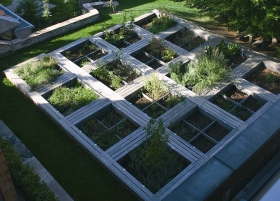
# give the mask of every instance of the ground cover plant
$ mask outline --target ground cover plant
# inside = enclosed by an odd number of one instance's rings
[[[143,25],[143,29],[144,28],[153,33],[156,34],[165,30],[177,24],[178,23],[174,20],[174,16],[164,7],[161,7],[157,10],[159,10],[159,17],[157,18],[158,17],[153,18],[152,22],[149,23],[145,25]]]
[[[0,98],[0,114],[1,118],[21,140],[59,183],[75,201],[90,201],[94,197],[95,200],[137,200],[130,193],[95,161],[69,138],[65,133],[28,99],[1,73],[0,76],[0,89],[1,93]],[[1,71],[9,68],[28,59],[38,56],[39,54],[53,51],[83,37],[89,37],[96,33],[103,31],[103,22],[98,22],[84,27],[80,29],[36,44],[17,51],[11,55],[0,58],[0,67]],[[118,8],[124,12],[133,12],[134,16],[139,16],[154,9],[164,5],[177,16],[190,20],[198,22],[205,26],[214,24],[209,17],[204,17],[198,9],[191,9],[183,6],[182,2],[174,2],[167,0],[149,1],[151,0],[134,1],[118,0],[119,4]],[[106,8],[100,11],[100,15],[103,21],[106,21],[106,27],[108,28],[122,21],[122,14],[108,16],[109,9]],[[53,8],[61,12],[63,5]]]
[[[36,61],[31,61],[15,69],[15,73],[25,81],[29,85],[31,90],[35,90],[37,89],[44,84],[48,84],[55,80],[58,77],[63,74],[63,70],[59,67],[57,62],[53,57],[49,56],[45,56]]]
[[[70,88],[66,87],[60,87],[54,90],[52,94],[48,99],[48,100],[59,112],[65,116],[66,116],[78,109],[93,101],[99,97],[93,90],[85,87],[79,82],[77,82],[76,85]]]
[[[279,94],[280,92],[280,73],[273,71],[267,68],[262,64],[263,65],[259,67],[258,70],[246,78],[249,81],[275,94]]]
[[[229,71],[229,68],[223,54],[222,54],[216,50],[208,53],[203,53],[197,57],[196,57],[194,61],[188,63],[183,65],[183,62],[169,63],[168,67],[170,78],[179,84],[188,88],[196,92],[200,92],[206,88],[213,86],[217,82],[225,79]]]
[[[120,164],[146,187],[152,192],[155,193],[172,179],[186,167],[191,163],[188,160],[184,159],[177,153],[167,146],[168,139],[169,137],[165,130],[165,126],[161,120],[157,121],[152,119],[149,123],[145,128],[147,135],[147,141],[143,145],[136,148],[129,153],[127,159],[120,161]]]

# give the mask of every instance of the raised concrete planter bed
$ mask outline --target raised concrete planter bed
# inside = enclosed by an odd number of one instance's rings
[[[120,60],[133,68],[139,73],[139,77],[121,87],[117,90],[112,90],[90,74],[94,70],[100,67],[98,63],[109,63],[117,59],[116,53],[121,52],[119,48],[103,40],[101,32],[89,38],[83,38],[50,53],[58,62],[61,67],[67,71],[68,79],[60,79],[65,83],[73,79],[78,80],[98,93],[100,98],[65,117],[50,106],[43,95],[48,92],[44,89],[44,93],[30,92],[28,86],[12,71],[20,64],[5,71],[6,76],[68,134],[74,140],[89,153],[92,157],[98,161],[138,198],[144,200],[201,200],[214,198],[228,200],[240,189],[263,164],[254,153],[264,153],[268,155],[259,157],[267,161],[280,146],[279,135],[276,131],[280,128],[279,121],[280,96],[272,93],[244,79],[248,77],[262,65],[275,72],[279,72],[279,64],[271,61],[249,50],[244,50],[247,59],[231,71],[229,78],[198,94],[176,83],[168,77],[167,66],[169,62],[183,61],[185,63],[194,59],[205,46],[217,46],[223,39],[184,21],[177,18],[179,25],[158,34],[154,35],[136,25],[134,29],[142,39],[122,49]],[[148,123],[151,118],[143,108],[139,109],[129,102],[140,92],[144,85],[144,76],[156,72],[157,76],[165,82],[171,93],[183,96],[185,100],[168,109],[164,110],[162,114],[153,118],[162,119],[170,138],[167,146],[183,159],[190,162],[187,166],[158,191],[153,193],[130,174],[123,166],[122,162],[132,150],[142,145],[146,140],[146,134],[143,129]],[[154,37],[167,39],[183,27],[190,30],[197,37],[203,38],[205,42],[190,52],[167,41],[167,46],[176,52],[177,58],[165,63],[155,70],[148,65],[150,57],[143,51],[149,44],[150,40]],[[126,119],[136,127],[131,133],[121,137],[116,133],[113,134],[119,137],[117,141],[105,147],[100,148],[94,138],[90,139],[88,134],[82,132],[81,128],[88,119],[93,119],[109,131],[111,126],[104,127],[100,117],[108,110],[114,110],[119,116],[114,119]],[[78,49],[87,40],[108,54],[95,61],[90,61],[84,68],[79,66],[65,57],[66,51]],[[227,107],[220,106],[216,101],[222,94],[226,94],[225,100],[233,104],[232,108],[241,106],[251,115],[244,119],[227,111]],[[152,12],[136,18],[135,23],[140,23],[155,16],[157,12]],[[237,100],[227,92],[233,87],[232,82],[243,100]],[[162,107],[161,103],[153,101],[152,104]],[[257,168],[251,170],[250,164]],[[116,29],[120,25],[115,25],[112,30]],[[260,101],[254,106],[254,100]],[[225,43],[232,43],[228,39]],[[239,179],[243,182],[240,186]]]

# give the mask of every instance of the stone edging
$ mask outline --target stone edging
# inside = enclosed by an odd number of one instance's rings
[[[1,119],[0,122],[0,137],[1,137],[6,140],[9,140],[10,144],[13,146],[15,150],[23,160],[23,164],[26,164],[34,168],[34,172],[40,176],[42,182],[43,181],[44,181],[50,189],[50,190],[54,192],[56,197],[61,201],[73,201],[73,200],[67,193],[42,165],[33,155],[26,147],[17,137],[8,127]]]

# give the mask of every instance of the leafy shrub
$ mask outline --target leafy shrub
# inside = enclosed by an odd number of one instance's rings
[[[21,188],[27,197],[26,201],[27,200],[32,201],[58,201],[54,194],[48,187],[45,182],[41,182],[39,177],[38,174],[34,173],[33,169],[29,166],[22,164],[22,160],[14,150],[14,149],[11,145],[10,147],[9,141],[5,140],[0,137],[0,146],[6,159],[7,164],[9,168],[9,171],[15,184]]]
[[[182,62],[178,62],[174,64],[169,64],[168,68],[171,79],[183,86],[191,88],[194,92],[200,92],[204,89],[213,85],[218,81],[223,80],[226,76],[229,70],[229,68],[223,54],[221,54],[217,49],[208,53],[204,53],[199,56],[192,62],[186,65],[182,65]]]
[[[22,79],[26,81],[26,83],[30,86],[31,90],[35,90],[39,88],[41,85],[50,83],[56,78],[62,74],[63,74],[62,70],[59,67],[57,62],[53,57],[49,56],[46,56],[39,59],[39,60],[35,62],[33,61],[29,62],[26,64],[15,69],[15,73],[19,75]]]
[[[53,93],[48,99],[49,102],[61,113],[66,116],[71,113],[87,104],[88,104],[99,97],[92,89],[86,88],[79,82],[77,82],[77,84],[73,87],[72,88],[62,87],[57,88]]]

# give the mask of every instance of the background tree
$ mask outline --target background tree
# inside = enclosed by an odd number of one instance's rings
[[[240,31],[247,33],[253,34],[253,36],[261,35],[265,41],[264,45],[273,38],[280,39],[280,0],[199,0],[201,1],[193,0],[186,0],[186,5],[189,7],[193,7],[206,9],[208,15],[212,17],[218,15],[227,22],[229,26],[234,28]]]

